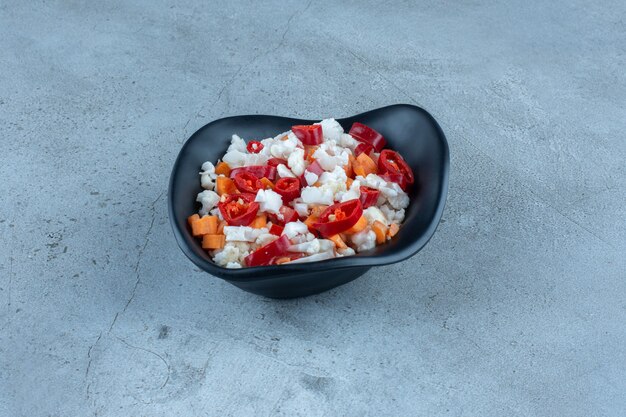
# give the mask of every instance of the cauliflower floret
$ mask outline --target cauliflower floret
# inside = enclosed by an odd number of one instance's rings
[[[335,246],[334,242],[330,241],[332,240],[324,239],[318,239],[320,248],[319,251],[322,252],[332,250],[334,250]]]
[[[353,248],[348,247],[347,248],[341,249],[337,249],[337,253],[341,256],[352,256],[356,254],[356,253]]]
[[[297,148],[288,156],[288,165],[292,172],[295,176],[299,176],[303,174],[305,169],[304,150],[305,149]]]
[[[237,150],[238,151],[243,152],[247,152],[247,149],[245,141],[240,137],[236,134],[233,134],[231,138],[231,143],[228,148],[227,151]]]
[[[320,252],[320,243],[319,239],[314,239],[311,241],[309,241],[292,245],[288,248],[288,252],[298,252],[303,253],[312,254]]]
[[[295,209],[299,216],[304,217],[305,217],[309,215],[308,205],[305,203],[299,202],[295,202],[295,199],[294,201],[293,208]]]
[[[352,235],[352,242],[356,247],[356,251],[359,252],[367,250],[372,249],[376,246],[376,235],[368,226],[367,228],[359,232]]]
[[[270,243],[278,238],[278,237],[272,234],[266,233],[261,233],[257,238],[255,242],[256,245],[260,247],[260,246],[264,246]]]
[[[387,218],[380,209],[374,206],[371,206],[364,210],[363,215],[367,218],[368,224],[372,225],[375,221],[379,221],[386,226],[390,225]]]
[[[330,140],[320,145],[313,155],[323,169],[327,171],[332,171],[338,166],[342,167],[348,163],[350,151],[344,148],[337,146],[335,140]]]
[[[298,235],[306,235],[308,231],[307,225],[299,221],[294,222],[290,222],[285,225],[283,230],[282,235],[287,235],[288,239],[292,239]]]
[[[323,135],[325,140],[330,140],[339,141],[340,138],[344,131],[341,125],[333,118],[328,118],[330,119],[326,119],[314,124],[318,125],[318,124],[322,126]]]
[[[314,184],[318,181],[319,177],[318,175],[308,170],[304,172],[304,177],[306,181],[309,186]]]
[[[287,159],[297,146],[300,142],[298,138],[290,131],[285,141],[280,138],[284,137],[284,133],[279,139],[275,139],[275,142],[271,145],[270,152],[272,156],[278,158]]]
[[[287,177],[294,178],[296,177],[293,173],[288,167],[283,164],[279,164],[277,167],[277,171],[278,177],[283,178]]]
[[[217,216],[220,221],[223,221],[224,219],[221,212],[218,207],[216,207],[209,211],[210,216],[211,215]]]
[[[351,149],[353,152],[356,147],[357,147],[359,142],[350,135],[345,133],[340,136],[340,137],[338,141],[338,144],[343,147]]]
[[[260,153],[249,153],[245,155],[245,166],[252,166],[265,165],[269,159],[267,155]]]
[[[333,197],[333,201],[338,199],[347,189],[346,183],[347,179],[347,176],[345,172],[340,166],[336,166],[333,171],[329,172],[323,172],[320,176],[318,181],[321,185],[321,188],[331,190]]]
[[[312,262],[333,258],[335,257],[334,252],[335,251],[326,251],[328,252],[323,252],[314,254],[306,257],[300,258],[297,259],[289,262],[284,263],[286,264],[292,264]]]
[[[209,161],[203,163],[201,169],[200,176],[201,174],[201,186],[206,189],[213,190],[215,186],[214,180],[216,179],[217,175],[215,173],[215,169],[214,164]]]
[[[334,200],[334,193],[332,189],[328,187],[304,187],[301,192],[301,197],[303,202],[309,204],[320,204],[329,205],[333,204]],[[345,188],[345,182],[344,185]]]
[[[254,228],[247,226],[224,226],[224,234],[227,242],[235,241],[246,242],[255,242],[260,235],[270,232],[267,228]]]
[[[260,203],[260,211],[271,213],[278,214],[281,207],[283,205],[282,196],[270,189],[266,190],[261,189],[256,193],[255,201]]]
[[[237,266],[227,266],[231,263],[236,263],[241,266],[244,262],[244,258],[250,253],[250,247],[248,243],[242,242],[227,242],[224,247],[224,248],[213,251],[214,256],[213,258],[214,262],[220,266],[225,266],[231,268]]]
[[[236,262],[229,262],[226,264],[226,268],[233,269],[242,268],[242,265],[240,263]]]
[[[359,176],[356,178],[364,185],[379,190],[393,209],[403,209],[408,207],[410,201],[408,196],[397,183],[389,182],[375,174],[368,174],[366,178]]]
[[[339,199],[340,202],[343,202],[355,199],[359,199],[360,197],[360,188],[361,184],[359,180],[354,180],[351,185],[350,189],[349,189],[344,193],[342,193],[339,195],[334,196]]]
[[[206,215],[216,206],[219,201],[219,195],[213,191],[205,190],[197,195],[196,201],[201,203],[203,207],[199,210],[199,214],[202,216]]]
[[[235,149],[230,151],[229,151],[223,156],[222,160],[228,164],[232,168],[242,167],[246,165],[247,157],[248,154]]]

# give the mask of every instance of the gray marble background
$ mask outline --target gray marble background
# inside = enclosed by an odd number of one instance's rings
[[[0,416],[27,416],[624,416],[626,408],[626,4],[622,1],[471,1],[381,2],[283,1],[239,3],[226,2],[122,1],[106,2],[1,0],[0,13]],[[439,229],[424,251],[402,263],[373,270],[353,283],[315,297],[277,302],[247,294],[196,269],[178,249],[168,223],[165,195],[170,169],[183,141],[203,124],[226,115],[261,113],[309,118],[342,117],[397,102],[415,103],[431,111],[446,132],[451,150],[451,176],[448,203]]]

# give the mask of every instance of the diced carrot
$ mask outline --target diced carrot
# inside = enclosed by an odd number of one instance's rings
[[[392,223],[389,228],[388,232],[387,232],[389,237],[391,237],[395,236],[398,232],[399,231],[399,227],[397,223]]]
[[[352,178],[348,178],[346,181],[346,186],[348,189],[352,186],[353,180]]]
[[[376,235],[376,242],[377,244],[381,244],[385,242],[387,237],[387,227],[383,223],[379,221],[375,221],[372,226],[372,229]]]
[[[310,229],[312,229],[314,223],[318,220],[318,216],[311,214],[306,218],[304,222],[308,227]]]
[[[189,216],[187,220],[188,220],[188,224],[191,226],[192,223],[200,219],[200,216],[198,214],[194,214],[190,216]]]
[[[217,226],[218,220],[216,216],[210,216],[206,215],[196,220],[191,223],[192,233],[195,236],[200,236],[208,234],[215,234],[217,231]]]
[[[310,213],[317,218],[317,217],[321,216],[322,212],[329,206],[325,205],[313,205],[311,208],[311,209]]]
[[[202,239],[202,249],[219,249],[224,247],[225,243],[225,235],[215,234],[205,234]]]
[[[221,177],[217,177],[216,184],[216,191],[218,195],[230,194],[239,193],[233,180],[228,177],[224,177],[220,176]]]
[[[327,238],[327,239],[331,240],[335,245],[338,249],[343,249],[347,248],[347,246],[343,240],[339,235],[340,234],[336,234],[334,235]]]
[[[357,233],[363,230],[367,227],[367,219],[365,216],[361,216],[357,222],[349,229],[344,232],[344,233],[348,234],[352,234]]]
[[[344,166],[344,171],[345,171],[348,178],[353,178],[355,175],[353,168],[354,166],[355,158],[353,155],[349,155],[349,157],[348,164]]]
[[[217,230],[217,234],[224,234],[224,227],[227,226],[227,222],[223,220],[219,223]]]
[[[259,229],[265,227],[267,224],[267,218],[266,214],[261,214],[254,219],[250,225],[250,227]]]
[[[361,175],[365,177],[369,174],[375,174],[378,172],[376,164],[364,151],[356,159],[357,164],[360,172],[363,172],[356,175]],[[357,173],[357,167],[354,167],[355,173]]]
[[[260,180],[263,185],[264,189],[271,189],[273,190],[275,186],[273,182],[267,178],[265,177],[264,177],[260,179]]]
[[[231,172],[231,168],[230,167],[227,163],[222,161],[223,162],[219,162],[215,168],[215,173],[218,175],[223,175],[227,177],[229,177]]]

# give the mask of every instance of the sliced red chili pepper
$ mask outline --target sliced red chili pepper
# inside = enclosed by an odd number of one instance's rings
[[[269,233],[274,235],[279,236],[281,235],[284,229],[285,228],[277,224],[272,223],[272,225],[269,230]]]
[[[287,204],[300,195],[300,188],[301,184],[299,180],[296,178],[285,177],[278,180],[275,184],[274,191],[282,196],[284,204]]]
[[[317,145],[323,143],[323,131],[321,125],[295,125],[297,126],[292,126],[291,130],[298,139],[305,145]]]
[[[374,150],[374,147],[368,143],[362,142],[356,146],[356,147],[354,151],[355,156],[357,156],[364,152],[366,155],[370,155]]]
[[[269,265],[276,261],[280,257],[288,253],[287,250],[290,245],[289,239],[286,235],[282,235],[281,237],[258,249],[245,257],[245,263],[247,267]]]
[[[249,172],[241,171],[237,172],[234,178],[234,181],[237,187],[241,192],[252,193],[256,194],[259,189],[263,188],[263,184],[261,182],[259,178]]]
[[[404,189],[414,182],[414,176],[411,168],[402,157],[400,154],[392,150],[386,149],[381,152],[378,161],[379,172],[390,181],[396,182]]]
[[[360,186],[360,200],[363,210],[371,206],[376,204],[380,193],[379,190],[364,186]]]
[[[322,236],[327,237],[346,231],[355,224],[356,224],[363,212],[363,208],[359,199],[356,199],[332,205],[325,209],[312,227],[319,231]]]
[[[253,166],[249,166],[236,168],[232,169],[230,174],[230,178],[234,178],[238,172],[248,172],[257,177],[257,178],[261,178],[265,177],[273,181],[276,175],[276,168],[271,166],[264,166],[257,165]]]
[[[218,202],[218,207],[223,218],[229,225],[236,226],[247,226],[254,220],[259,209],[259,203],[255,202],[254,203],[255,195],[245,193],[243,194],[227,195],[224,201]]]
[[[259,153],[264,147],[264,146],[261,142],[257,141],[250,141],[249,143],[248,141],[246,148],[249,153]]]
[[[279,164],[287,165],[288,163],[287,161],[281,158],[270,158],[267,163],[269,167],[270,166],[276,168]]]
[[[378,153],[383,149],[386,144],[386,141],[382,134],[373,129],[368,126],[361,123],[355,122],[350,129],[349,134],[354,137],[358,141],[367,143],[373,146]]]

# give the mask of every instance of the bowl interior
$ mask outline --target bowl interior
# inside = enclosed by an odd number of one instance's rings
[[[193,134],[184,145],[174,166],[170,182],[169,199],[170,218],[179,246],[195,264],[212,274],[232,279],[243,278],[252,275],[292,273],[314,268],[319,270],[394,263],[411,256],[424,246],[433,234],[442,214],[447,190],[449,156],[447,142],[438,124],[424,109],[410,105],[394,105],[347,118],[337,119],[346,132],[356,120],[372,127],[384,135],[388,143],[387,147],[398,151],[412,168],[416,178],[415,184],[408,192],[412,201],[406,212],[405,220],[397,236],[385,244],[352,257],[333,259],[317,263],[248,268],[233,270],[219,267],[212,262],[209,256],[200,246],[200,242],[191,235],[186,224],[186,218],[197,211],[196,195],[202,191],[198,173],[205,160],[214,162],[223,156],[234,132],[246,140],[260,140],[287,131],[295,124],[309,124],[319,121],[260,115],[238,116],[220,119],[206,125]]]

